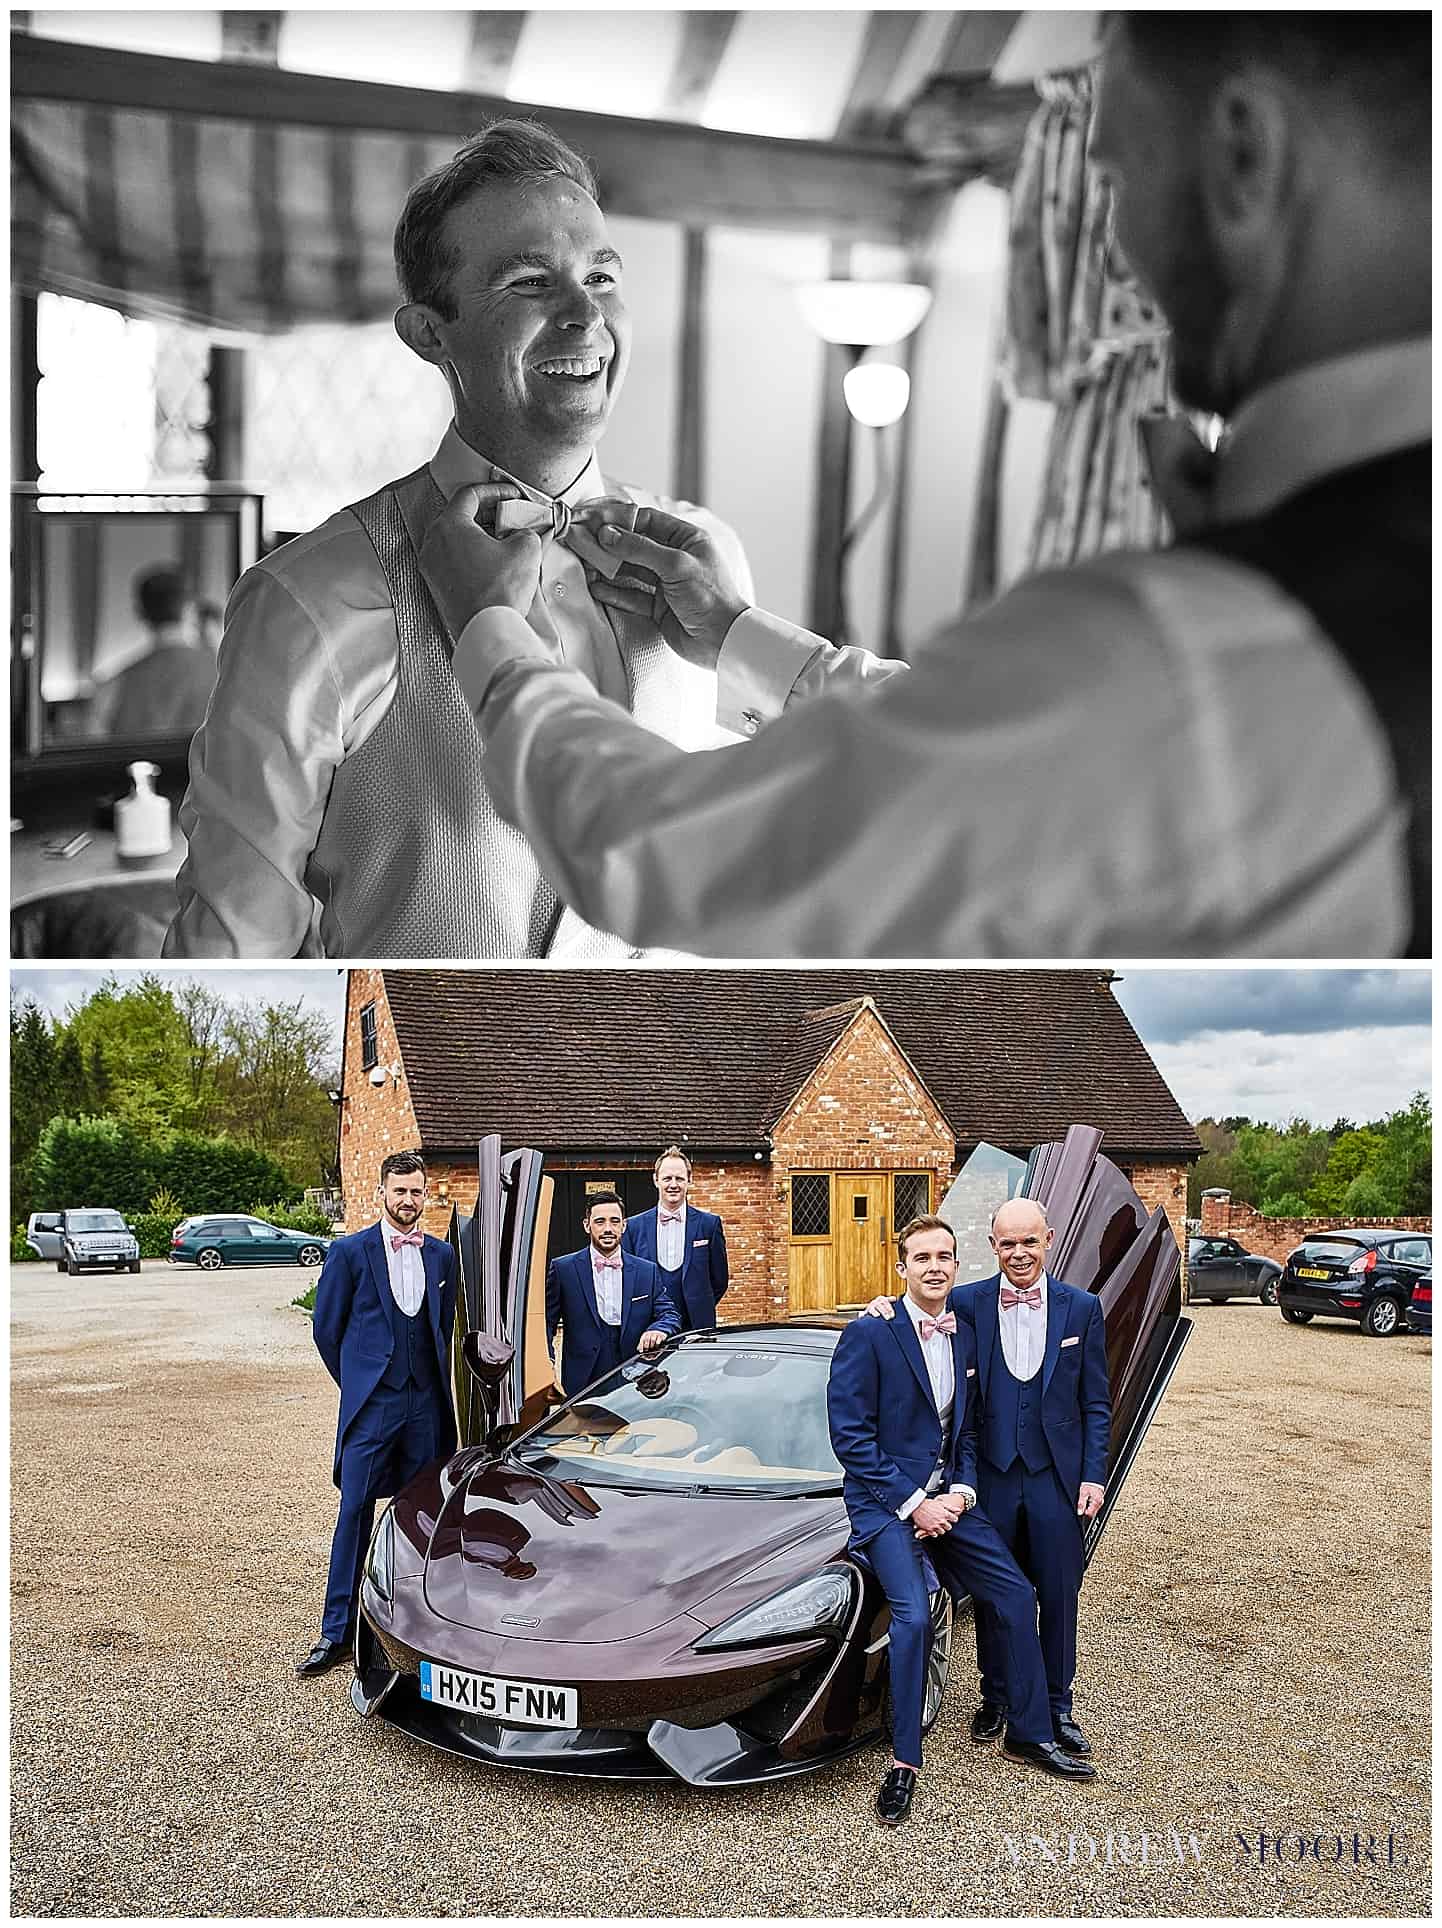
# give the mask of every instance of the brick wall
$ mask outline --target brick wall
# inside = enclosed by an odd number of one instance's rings
[[[1432,1217],[1333,1217],[1283,1218],[1265,1216],[1251,1206],[1224,1194],[1202,1197],[1201,1235],[1234,1238],[1250,1252],[1284,1262],[1291,1251],[1307,1237],[1345,1228],[1382,1229],[1431,1233]]]
[[[1186,1251],[1186,1201],[1188,1169],[1184,1164],[1150,1164],[1137,1161],[1127,1166],[1127,1171],[1142,1203],[1149,1213],[1159,1207],[1164,1211],[1183,1255]]]
[[[344,1042],[344,1091],[341,1108],[339,1163],[344,1206],[344,1229],[350,1233],[374,1222],[379,1213],[378,1186],[381,1160],[392,1151],[420,1149],[420,1133],[404,1070],[395,1079],[389,1072],[402,1059],[379,970],[353,970],[348,974]],[[373,1086],[361,1068],[360,1010],[373,1001],[376,1007],[378,1064],[388,1071],[382,1086]],[[423,1223],[427,1231],[444,1236],[449,1224],[449,1205],[437,1198],[433,1179]]]

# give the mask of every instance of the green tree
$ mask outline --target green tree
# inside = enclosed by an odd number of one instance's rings
[[[1331,1215],[1351,1208],[1344,1206],[1348,1189],[1361,1175],[1375,1169],[1384,1148],[1384,1140],[1381,1134],[1369,1128],[1361,1129],[1352,1128],[1341,1134],[1331,1146],[1327,1164],[1308,1189],[1308,1205],[1311,1210]]]
[[[1408,1106],[1391,1114],[1381,1124],[1382,1143],[1375,1167],[1376,1176],[1395,1202],[1384,1209],[1398,1215],[1426,1215],[1431,1213],[1431,1138],[1432,1112],[1430,1098],[1426,1092],[1417,1092]]]
[[[54,1117],[44,1127],[33,1159],[32,1180],[38,1209],[57,1210],[88,1205],[113,1207],[125,1213],[141,1212],[154,1187],[152,1153],[132,1128],[117,1118]]]

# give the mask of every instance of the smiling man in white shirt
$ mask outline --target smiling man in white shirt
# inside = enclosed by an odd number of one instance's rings
[[[430,463],[269,555],[241,579],[230,600],[215,695],[193,746],[181,824],[189,840],[168,956],[402,955],[501,958],[624,955],[627,949],[568,914],[520,835],[500,821],[488,797],[479,743],[450,671],[450,644],[416,566],[436,511],[462,491],[499,528],[516,531],[531,570],[523,616],[543,654],[683,749],[718,743],[714,677],[676,659],[652,622],[596,605],[577,551],[576,511],[607,491],[594,453],[624,379],[631,339],[619,255],[609,240],[589,166],[539,122],[495,121],[411,192],[396,231],[396,263],[405,300],[395,319],[402,341],[447,380],[455,417]],[[734,534],[699,510],[702,519],[744,580],[749,572]]]

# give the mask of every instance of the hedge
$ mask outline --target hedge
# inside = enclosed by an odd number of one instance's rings
[[[117,1118],[53,1118],[43,1130],[32,1164],[33,1193],[45,1210],[81,1205],[114,1207],[130,1219],[146,1214],[151,1200],[160,1189],[191,1203],[191,1211],[239,1213],[252,1210],[251,1201],[259,1197],[279,1201],[296,1198],[300,1190],[275,1161],[262,1152],[228,1139],[178,1132],[158,1141],[147,1141]]]

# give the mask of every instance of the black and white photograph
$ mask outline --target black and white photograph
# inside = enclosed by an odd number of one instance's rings
[[[345,10],[12,13],[16,638],[11,947],[16,956],[421,959],[1307,957],[1430,956],[1430,14],[1419,12]]]

